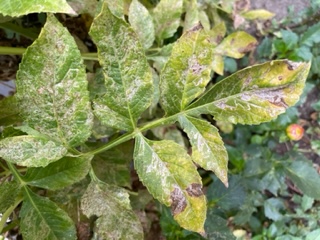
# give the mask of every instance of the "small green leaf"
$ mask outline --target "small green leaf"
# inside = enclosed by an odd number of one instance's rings
[[[296,45],[298,44],[299,36],[297,34],[292,31],[288,30],[284,30],[282,29],[281,31],[281,35],[284,42],[286,46],[286,49],[290,49],[291,50],[295,49]]]
[[[48,240],[46,239],[55,240],[68,240],[77,239],[75,226],[73,222],[66,213],[55,204],[55,203],[44,197],[40,197],[28,189],[25,189],[25,199],[22,206],[20,213],[21,222],[20,223],[20,229],[24,240]]]
[[[65,0],[57,0],[53,1],[49,0],[10,0],[11,1],[4,0],[0,0],[0,13],[4,15],[5,16],[10,16],[15,17],[32,13],[48,12],[55,13],[63,13],[75,15],[76,13],[67,3]]]
[[[147,9],[137,0],[133,0],[131,3],[129,10],[129,21],[133,29],[134,29],[138,36],[140,41],[145,49],[147,49],[151,47],[152,46],[155,39],[155,36],[153,20]]]
[[[256,47],[258,43],[256,39],[247,33],[242,31],[238,31],[240,32],[235,32],[229,35],[214,49],[214,53],[220,55],[226,56],[238,59],[239,58],[243,57],[246,53],[252,50]]]
[[[247,68],[236,73],[215,84],[214,86],[195,102],[188,107],[186,111],[188,115],[211,114],[217,120],[224,121],[228,121],[232,123],[251,124],[257,124],[272,120],[285,111],[288,107],[293,105],[298,101],[299,97],[302,92],[307,75],[310,67],[310,63],[298,63],[285,60],[277,60]]]
[[[228,180],[227,176],[228,166],[228,156],[222,140],[217,130],[214,126],[207,122],[203,120],[187,116],[180,115],[178,120],[181,126],[188,136],[192,146],[192,159],[203,168],[207,170],[213,171],[222,182],[228,187]]]
[[[91,182],[81,200],[81,208],[83,212],[88,218],[92,216],[98,217],[95,228],[95,236],[100,239],[126,239],[131,240],[143,239],[143,230],[138,218],[131,209],[129,198],[129,194],[124,189],[111,185],[106,184],[101,182],[97,183]]]
[[[153,63],[154,68],[158,70],[158,72],[161,72],[163,68],[167,62],[171,54],[173,46],[173,44],[170,44],[163,46],[160,51],[156,54],[151,56],[148,56],[148,60],[150,60],[154,61],[154,65]]]
[[[89,136],[91,132],[92,120],[91,106],[89,100],[85,68],[82,61],[81,55],[73,38],[66,29],[58,21],[53,15],[48,15],[47,21],[38,38],[27,50],[24,55],[17,76],[17,95],[22,115],[28,125],[39,132],[59,141],[68,146],[76,146],[84,142]]]
[[[152,141],[146,140],[140,133],[136,138],[134,154],[134,161],[135,167],[140,179],[148,189],[151,194],[162,203],[171,207],[174,218],[182,227],[192,231],[203,233],[204,231],[203,227],[206,213],[206,201],[202,191],[202,184],[201,179],[190,157],[182,147],[172,141],[165,140],[161,141]]]
[[[180,17],[182,13],[183,5],[183,0],[177,0],[173,1],[169,0],[161,0],[153,11],[152,15],[154,20],[155,30],[157,40],[160,41],[164,39],[172,37],[177,30],[180,24]]]
[[[104,2],[101,12],[94,20],[90,32],[93,41],[97,44],[99,60],[104,69],[106,92],[104,96],[94,101],[94,112],[103,124],[122,130],[130,131],[135,128],[138,119],[143,111],[147,109],[151,102],[153,93],[152,86],[152,75],[149,67],[142,47],[138,40],[137,36],[127,23],[112,14],[108,8],[106,3]]]
[[[7,209],[15,203],[16,198],[20,192],[20,185],[13,181],[9,182],[2,182],[0,185],[0,213],[4,213]]]
[[[79,181],[84,178],[87,174],[90,168],[90,158],[80,157],[76,158],[72,157],[65,157],[60,160],[50,164],[44,168],[39,167],[37,168],[29,168],[26,174],[22,178],[28,185],[35,186],[46,189],[55,190],[63,188]]]
[[[133,143],[132,141],[118,146],[107,151],[105,151],[99,154],[96,154],[92,160],[92,167],[95,173],[100,180],[107,183],[125,187],[131,187],[130,171],[129,168],[131,159],[132,161],[133,149]],[[97,147],[96,143],[94,146]]]
[[[300,43],[306,45],[310,47],[314,45],[312,44],[318,43],[320,42],[319,38],[320,34],[320,22],[318,22],[318,23],[308,28],[306,32],[305,31],[301,37]]]
[[[203,29],[201,25],[197,25],[185,33],[174,45],[171,56],[161,73],[160,78],[161,104],[167,115],[172,115],[183,111],[186,107],[189,104],[204,91],[207,84],[210,80],[211,65],[212,59],[212,46],[209,40],[209,37]]]
[[[22,120],[19,114],[19,109],[16,97],[14,96],[10,96],[0,100],[0,113],[1,111],[0,120],[0,126],[5,126],[13,124]]]
[[[289,166],[283,166],[285,167],[285,171],[287,175],[293,182],[293,183],[297,185],[297,187],[301,189],[304,194],[315,199],[320,199],[320,176],[314,168],[308,162],[304,161],[295,161]]]
[[[272,18],[275,14],[264,9],[257,9],[253,10],[250,10],[245,12],[241,14],[241,16],[247,19],[252,20],[258,19],[265,20]]]
[[[67,154],[67,149],[59,143],[53,141],[46,138],[42,138],[38,136],[25,136],[19,136],[6,138],[0,142],[0,156],[7,161],[21,166],[34,167],[45,167],[50,163],[58,160]]]
[[[284,202],[279,198],[268,198],[264,203],[264,209],[266,217],[274,221],[278,221],[282,219],[283,217],[283,216],[280,212],[281,210],[285,208]]]

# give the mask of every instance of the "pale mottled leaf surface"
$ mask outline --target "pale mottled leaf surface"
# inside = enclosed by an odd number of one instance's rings
[[[184,26],[184,32],[192,28],[198,24],[200,20],[199,17],[199,11],[197,7],[197,0],[191,0],[190,2],[186,3],[185,2],[186,11],[184,23],[183,28]]]
[[[250,10],[243,13],[240,15],[243,17],[250,20],[260,19],[265,20],[272,18],[275,14],[264,9],[253,9],[255,10]]]
[[[196,101],[187,108],[188,114],[196,115],[203,114],[212,114],[216,120],[227,121],[232,123],[251,124],[257,124],[272,120],[282,113],[290,106],[294,105],[298,100],[304,86],[305,81],[309,71],[310,63],[296,63],[285,60],[277,60],[247,68],[236,73],[215,84],[212,88]]]
[[[172,141],[165,140],[161,141],[151,141],[147,140],[141,135],[137,135],[134,153],[134,161],[135,167],[140,179],[154,197],[164,204],[170,206],[174,217],[181,226],[189,230],[204,233],[203,227],[206,213],[206,201],[202,191],[202,182],[197,170],[190,157],[186,152],[183,147]]]
[[[92,120],[91,106],[90,106],[85,69],[82,60],[81,55],[73,38],[69,33],[58,21],[53,15],[48,15],[47,21],[38,38],[27,50],[23,57],[17,76],[17,97],[19,101],[22,116],[27,124],[39,132],[45,134],[67,146],[76,146],[84,142],[89,136],[91,132]]]
[[[64,157],[58,161],[54,162],[43,168],[42,167],[34,168],[28,168],[27,172],[22,178],[27,184],[38,187],[53,190],[55,190],[63,188],[79,181],[86,176],[90,169],[90,158],[80,157]]]
[[[98,47],[98,52],[100,63],[103,67],[105,78],[106,94],[94,101],[94,112],[103,124],[122,130],[132,130],[135,126],[137,121],[141,114],[150,104],[152,100],[152,75],[150,70],[142,47],[138,40],[137,36],[127,23],[113,15],[109,10],[106,3],[103,6],[102,11],[93,22],[90,32],[91,37]]]
[[[97,183],[91,182],[81,200],[81,208],[84,214],[88,217],[94,216],[98,217],[95,228],[95,236],[102,239],[126,239],[131,240],[143,239],[143,232],[142,227],[138,218],[131,209],[129,195],[125,190],[119,187],[101,182]]]
[[[27,189],[25,191],[25,197],[20,213],[20,230],[22,234],[24,240],[49,240],[76,240],[77,238],[76,234],[76,230],[73,221],[69,217],[66,212],[61,209],[53,202],[47,198],[39,196]]]
[[[161,104],[167,115],[172,115],[178,113],[186,108],[186,106],[202,93],[210,79],[212,56],[212,46],[209,40],[209,37],[203,29],[201,25],[198,25],[188,31],[177,41],[173,47],[171,56],[161,73],[160,78]]]
[[[192,159],[203,168],[207,170],[213,171],[222,182],[226,185],[228,185],[228,179],[227,175],[228,167],[228,156],[222,140],[218,132],[218,129],[209,123],[203,120],[187,116],[181,115],[178,119],[179,122],[184,131],[187,133],[189,139],[192,146]]]
[[[137,34],[138,37],[144,48],[147,49],[151,47],[155,39],[155,34],[153,20],[148,10],[137,0],[133,0],[131,3],[129,10],[129,16],[128,16],[130,24]]]
[[[152,13],[153,19],[154,19],[155,31],[156,37],[158,41],[160,41],[164,39],[172,37],[177,30],[180,24],[180,18],[182,13],[183,5],[183,0],[174,0],[176,1],[168,0],[161,0],[158,4],[154,9]]]
[[[220,55],[222,55],[238,59],[244,56],[246,52],[248,52],[254,49],[258,43],[256,39],[247,33],[242,31],[238,31],[240,32],[235,32],[229,35],[215,48],[214,53]]]
[[[16,181],[13,181],[9,182],[2,182],[0,185],[0,213],[4,213],[7,209],[15,203],[16,198],[20,192],[20,185],[15,182]]]
[[[67,149],[61,144],[51,140],[37,136],[28,136],[25,135],[21,136],[9,137],[0,141],[0,156],[7,161],[21,166],[34,167],[45,167],[50,163],[58,160],[67,154]]]
[[[6,15],[14,17],[18,16],[25,15],[32,13],[48,12],[55,13],[61,13],[72,14],[72,15],[76,14],[74,10],[69,6],[65,0],[53,0],[55,1],[49,0],[0,0],[0,13],[6,16]]]

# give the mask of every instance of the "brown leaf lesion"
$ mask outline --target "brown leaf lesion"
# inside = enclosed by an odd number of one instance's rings
[[[186,190],[189,196],[194,197],[199,197],[203,195],[202,186],[201,184],[197,183],[193,183],[189,185]]]
[[[176,215],[184,211],[187,206],[186,198],[185,197],[181,189],[177,187],[175,187],[173,191],[171,193],[170,198],[172,202],[171,205],[171,211],[173,215]]]

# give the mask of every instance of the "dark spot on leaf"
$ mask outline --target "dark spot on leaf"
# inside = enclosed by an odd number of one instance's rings
[[[191,32],[197,31],[203,29],[203,27],[201,23],[199,22],[198,21],[197,25],[196,25],[189,30]]]
[[[253,42],[244,47],[238,49],[239,53],[244,53],[248,52],[252,50],[256,47],[258,43],[257,42]]]
[[[194,197],[199,197],[203,195],[202,189],[202,185],[198,183],[192,183],[192,184],[188,186],[186,190],[189,196]]]
[[[182,212],[183,212],[187,205],[187,203],[184,195],[181,189],[176,187],[175,188],[171,193],[170,197],[172,202],[171,207],[171,211],[173,215],[176,215]]]
[[[287,60],[286,62],[288,70],[293,71],[291,70],[295,70],[298,66],[299,68],[299,65],[301,64],[297,63]]]
[[[283,98],[278,96],[274,96],[272,100],[270,101],[269,102],[274,105],[285,108],[288,108],[288,106]]]
[[[282,76],[278,76],[278,80],[280,81],[284,78]]]
[[[231,45],[234,44],[235,40],[236,39],[232,38],[230,43]]]
[[[215,40],[216,43],[218,44],[222,41],[223,37],[222,35],[218,35]]]

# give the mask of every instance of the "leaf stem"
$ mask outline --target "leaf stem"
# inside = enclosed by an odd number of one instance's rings
[[[20,203],[23,199],[22,197],[21,197],[17,199],[14,204],[5,211],[1,217],[0,224],[0,233],[2,233],[2,232],[7,220],[10,216],[14,210]]]
[[[27,183],[23,181],[20,175],[18,170],[16,169],[12,163],[7,162],[7,164],[11,172],[15,178],[18,183],[22,186],[25,186],[26,184]]]
[[[8,47],[0,46],[0,55],[23,55],[26,50],[26,48]],[[93,60],[98,61],[98,57],[97,53],[81,53],[83,60]]]
[[[96,149],[85,153],[84,156],[94,155],[103,152],[112,148],[133,138],[135,138],[136,135],[140,133],[156,127],[158,126],[171,124],[175,122],[180,114],[182,113],[180,111],[180,113],[164,118],[157,119],[151,122],[146,124],[140,128],[138,128],[134,131],[130,133],[127,133],[104,145],[99,148]]]

